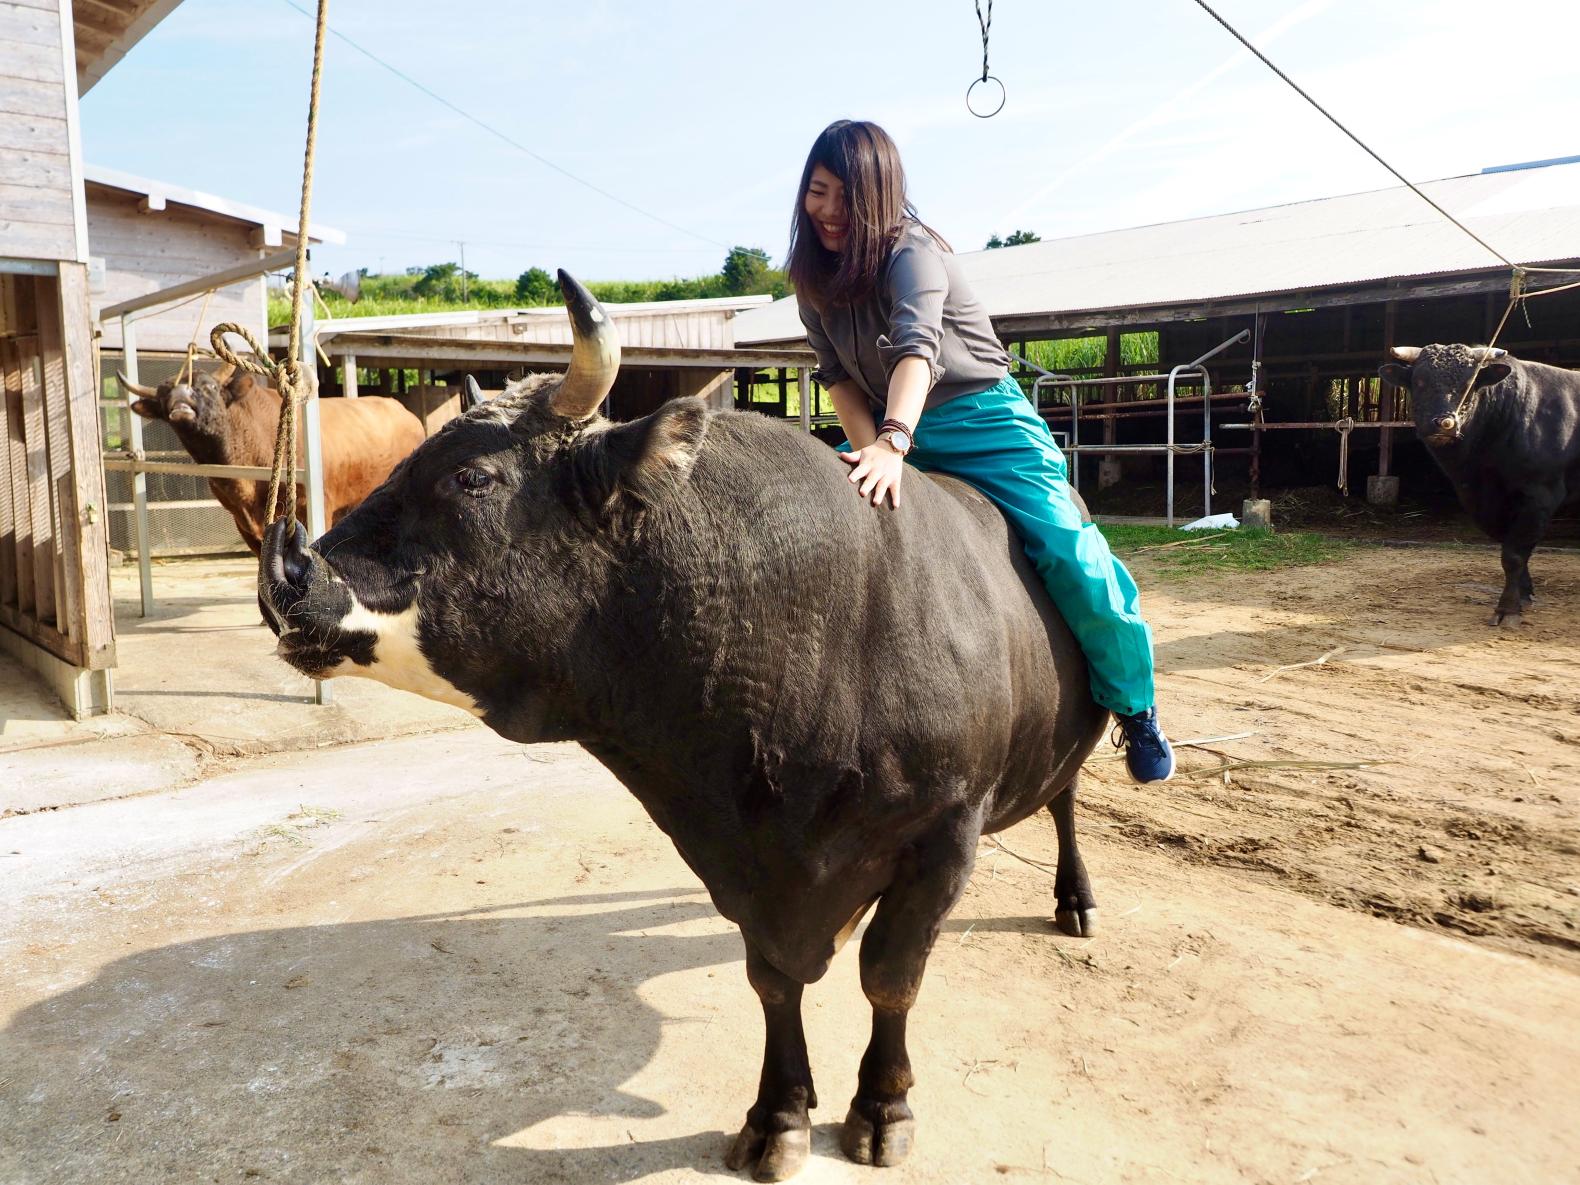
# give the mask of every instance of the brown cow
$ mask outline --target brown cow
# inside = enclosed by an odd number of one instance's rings
[[[136,414],[169,423],[192,458],[202,464],[271,466],[283,399],[266,381],[224,366],[218,372],[198,374],[191,383],[164,383],[154,388],[131,383],[124,374],[118,376],[123,388],[135,397],[130,405]],[[421,422],[396,400],[384,397],[324,399],[319,405],[324,458],[324,497],[326,518],[331,525],[356,506],[425,438]],[[256,556],[266,524],[268,481],[211,477],[208,484],[217,500],[232,514],[241,535]],[[297,486],[297,515],[306,518],[305,488]]]

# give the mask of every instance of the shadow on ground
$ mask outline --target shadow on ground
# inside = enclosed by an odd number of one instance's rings
[[[644,982],[671,973],[707,967],[744,992],[740,939],[732,932],[678,937],[674,927],[717,916],[691,889],[527,903],[485,913],[255,931],[162,947],[106,964],[93,980],[25,1010],[0,1037],[0,1110],[9,1116],[0,1177],[12,1185],[94,1180],[108,1162],[122,1166],[125,1180],[629,1182],[672,1167],[723,1173],[724,1131],[579,1149],[532,1146],[531,1128],[564,1115],[651,1119],[679,1100],[646,1098],[623,1088],[653,1057],[670,1026],[705,1029],[709,1014],[662,1016],[638,996]],[[579,912],[522,917],[501,915],[562,905]],[[754,1058],[755,1052],[727,1049],[720,1058]]]

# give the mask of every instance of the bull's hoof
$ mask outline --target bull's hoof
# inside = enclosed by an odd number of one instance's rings
[[[907,1117],[874,1123],[861,1114],[853,1103],[841,1131],[841,1148],[846,1157],[856,1163],[885,1167],[892,1167],[901,1164],[910,1152],[915,1126],[914,1118]]]
[[[1098,932],[1098,909],[1094,906],[1089,908],[1062,908],[1057,911],[1055,917],[1056,926],[1062,933],[1074,937],[1092,937]]]
[[[725,1159],[727,1167],[735,1172],[752,1165],[754,1180],[765,1182],[782,1181],[794,1176],[804,1165],[810,1153],[810,1130],[804,1127],[776,1133],[760,1132],[748,1122],[739,1133]]]
[[[1489,626],[1503,628],[1511,628],[1518,627],[1523,624],[1522,614],[1518,612],[1508,612],[1494,611],[1488,621]]]

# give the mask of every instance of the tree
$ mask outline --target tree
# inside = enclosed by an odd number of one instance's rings
[[[769,282],[770,260],[766,251],[760,248],[749,248],[737,246],[730,249],[722,268],[725,291],[730,295],[744,295],[762,291]]]
[[[454,301],[462,299],[463,275],[458,264],[453,261],[426,266],[413,286],[414,293],[420,297]],[[465,281],[470,282],[479,279],[475,273],[465,272]]]
[[[558,293],[558,289],[552,276],[544,268],[532,267],[520,274],[515,285],[515,295],[518,300],[538,304],[553,303]]]
[[[1041,241],[1040,236],[1033,231],[1017,230],[1003,240],[995,232],[986,244],[986,249],[994,249],[1028,244]]]

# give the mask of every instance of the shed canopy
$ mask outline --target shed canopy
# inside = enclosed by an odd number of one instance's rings
[[[1234,213],[961,254],[962,269],[995,321],[1067,320],[1074,315],[1119,310],[1144,324],[1147,310],[1332,287],[1503,269],[1498,260],[1403,186]],[[1503,169],[1426,183],[1422,190],[1514,262],[1526,264],[1564,264],[1580,259],[1580,162],[1571,161],[1523,168]],[[749,346],[804,338],[793,297],[737,317],[736,342]]]

